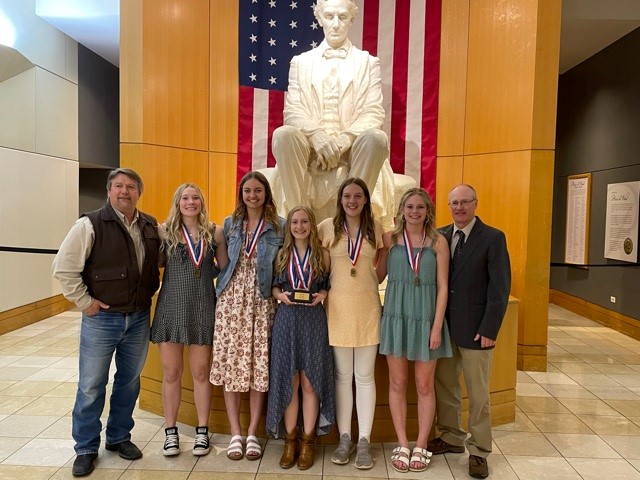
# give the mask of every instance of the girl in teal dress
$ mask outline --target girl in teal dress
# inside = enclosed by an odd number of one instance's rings
[[[379,261],[381,279],[388,274],[381,328],[380,353],[387,356],[389,375],[389,404],[399,446],[393,450],[392,465],[395,470],[400,472],[427,470],[431,455],[426,448],[428,437],[435,415],[435,401],[434,378],[437,358],[452,356],[448,331],[444,326],[444,317],[447,300],[448,276],[450,253],[447,240],[434,229],[434,206],[427,192],[420,188],[413,188],[406,192],[401,200],[396,219],[396,229],[383,235],[385,261]],[[407,401],[406,396],[409,361],[414,361],[416,389],[418,396],[418,416],[419,430],[415,448],[410,452],[406,429],[407,413]]]

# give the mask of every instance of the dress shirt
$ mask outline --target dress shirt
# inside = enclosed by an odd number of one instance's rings
[[[454,254],[456,246],[458,242],[459,237],[456,232],[460,230],[465,234],[465,244],[468,239],[471,232],[476,222],[476,218],[475,215],[470,223],[462,229],[457,228],[454,223],[452,233],[450,250],[450,254],[452,258]]]

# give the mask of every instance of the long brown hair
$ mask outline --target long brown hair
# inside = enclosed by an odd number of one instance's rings
[[[232,214],[232,220],[234,224],[239,219],[245,219],[247,215],[247,207],[243,200],[243,188],[245,183],[251,179],[255,179],[261,183],[265,190],[265,200],[263,206],[263,211],[265,220],[273,225],[276,233],[280,234],[280,222],[270,186],[265,176],[261,173],[257,171],[250,171],[242,177],[238,188],[237,199],[237,205]]]
[[[323,261],[322,250],[317,231],[317,224],[315,216],[313,212],[309,207],[303,206],[295,206],[287,215],[283,246],[279,251],[276,260],[275,274],[280,274],[286,271],[288,268],[290,256],[295,246],[295,241],[291,232],[291,223],[293,214],[299,211],[303,211],[307,213],[310,223],[310,231],[309,244],[311,248],[311,253],[310,264],[315,278],[319,277],[323,275],[326,269]]]
[[[424,226],[427,236],[433,240],[437,240],[437,233],[434,226],[435,222],[435,207],[428,193],[424,189],[416,187],[408,190],[404,193],[400,201],[395,219],[395,227],[392,233],[391,239],[393,245],[397,244],[397,239],[402,236],[405,225],[405,220],[403,212],[406,203],[411,196],[418,195],[423,199],[426,205],[426,216],[424,222]]]
[[[363,191],[365,196],[366,202],[360,214],[360,228],[364,238],[368,241],[375,251],[376,247],[375,228],[374,219],[372,211],[370,194],[366,184],[362,179],[353,177],[344,181],[339,188],[337,199],[336,213],[333,218],[334,232],[334,238],[332,246],[338,242],[344,230],[344,225],[346,218],[346,214],[342,205],[342,197],[344,190],[348,185],[355,184],[359,186]]]
[[[204,238],[208,246],[213,244],[212,229],[213,224],[208,219],[208,213],[205,199],[201,190],[196,184],[188,183],[184,183],[178,187],[173,196],[172,202],[169,214],[166,221],[166,242],[168,245],[167,254],[171,254],[183,238],[182,227],[183,222],[180,210],[180,200],[185,189],[190,188],[195,190],[201,201],[201,209],[197,217],[198,233],[198,238]],[[161,248],[164,248],[164,241]]]

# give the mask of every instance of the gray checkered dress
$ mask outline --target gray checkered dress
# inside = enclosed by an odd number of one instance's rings
[[[153,343],[167,342],[188,345],[212,345],[215,316],[215,289],[213,285],[214,273],[214,260],[215,246],[207,246],[199,278],[195,274],[195,268],[185,244],[178,244],[172,255],[168,257],[165,268],[162,286],[159,294],[153,322],[151,329],[151,339]]]

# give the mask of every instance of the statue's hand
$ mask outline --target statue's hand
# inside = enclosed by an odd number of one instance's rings
[[[331,170],[337,167],[340,156],[340,150],[336,141],[325,132],[320,130],[314,133],[310,138],[311,143],[313,148],[316,152],[318,157],[318,162],[321,168],[325,170]]]

